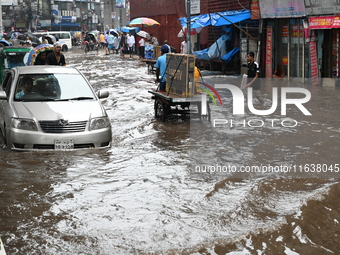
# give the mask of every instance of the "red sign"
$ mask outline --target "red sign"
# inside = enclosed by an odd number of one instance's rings
[[[272,35],[273,37],[272,31],[272,27],[268,25],[267,30],[266,48],[266,78],[271,78],[272,76],[272,54],[273,56],[272,49]]]
[[[282,37],[288,37],[288,33],[289,35],[288,31],[289,32],[288,26],[284,25],[282,28]]]
[[[252,0],[251,3],[251,19],[260,19],[259,1],[257,0]]]
[[[324,29],[339,28],[340,26],[340,16],[338,15],[334,15],[336,16],[329,16],[311,17],[309,19],[309,29]]]
[[[318,84],[318,67],[317,52],[317,48],[315,40],[314,42],[310,42],[310,56],[311,74],[312,84],[313,86],[317,86]]]
[[[282,64],[284,65],[288,65],[288,57],[284,56],[283,58],[282,56]]]

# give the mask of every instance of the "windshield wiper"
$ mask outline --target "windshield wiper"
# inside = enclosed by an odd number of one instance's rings
[[[55,99],[55,101],[64,101],[79,100],[84,100],[95,99],[92,97],[74,97],[76,98],[61,99]]]

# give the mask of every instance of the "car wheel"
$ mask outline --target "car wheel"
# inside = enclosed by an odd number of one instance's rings
[[[65,45],[62,46],[62,51],[65,52],[69,51],[68,50],[68,47]]]

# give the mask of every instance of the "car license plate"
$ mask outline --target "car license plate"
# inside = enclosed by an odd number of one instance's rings
[[[74,140],[72,139],[69,139],[65,140],[55,140],[55,149],[74,149]]]

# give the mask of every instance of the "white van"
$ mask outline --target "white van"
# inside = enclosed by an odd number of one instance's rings
[[[57,38],[62,45],[62,51],[67,51],[71,49],[72,49],[72,39],[71,35],[69,31],[48,31],[44,32],[34,32],[33,34],[39,38],[43,36],[41,35],[45,35],[47,34],[52,35]]]

